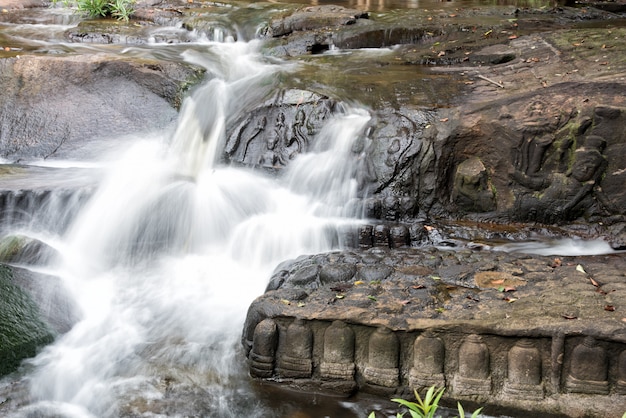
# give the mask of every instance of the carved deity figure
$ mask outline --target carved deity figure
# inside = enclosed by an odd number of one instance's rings
[[[515,215],[526,220],[534,220],[549,223],[574,219],[582,215],[593,203],[592,193],[607,168],[607,159],[602,153],[607,143],[602,137],[588,136],[583,147],[577,149],[574,153],[570,169],[565,172],[554,172],[545,176],[535,175],[528,175],[520,171],[516,171],[510,175],[519,184],[532,190],[533,193],[520,194],[517,198]]]
[[[273,133],[268,134],[265,138],[266,142],[266,151],[259,157],[258,164],[265,167],[276,167],[283,164],[281,153],[281,149],[277,149],[277,146],[285,136],[286,126],[284,113],[280,112],[277,117]]]
[[[294,123],[291,129],[290,135],[285,136],[285,148],[288,154],[288,158],[291,159],[295,158],[298,154],[302,153],[306,146],[307,140],[306,134],[304,132],[306,120],[306,116],[303,109],[299,109],[296,114]],[[296,144],[296,150],[289,150],[294,143]]]

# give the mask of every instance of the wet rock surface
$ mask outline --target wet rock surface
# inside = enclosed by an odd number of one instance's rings
[[[378,248],[366,250],[337,252],[301,258],[282,265],[275,272],[268,291],[250,306],[242,340],[248,350],[252,376],[265,379],[276,379],[301,388],[319,387],[342,393],[352,393],[357,390],[381,394],[410,394],[411,390],[436,385],[448,388],[449,397],[486,404],[488,414],[490,404],[547,414],[559,412],[570,416],[603,415],[626,409],[623,397],[622,354],[626,349],[623,310],[626,259],[623,254],[577,257],[535,256],[494,251],[448,250],[431,247],[392,249]]]
[[[347,239],[357,249],[305,257],[281,264],[272,277],[267,292],[251,305],[243,334],[250,372],[255,378],[282,382],[304,390],[410,396],[413,389],[444,385],[450,398],[501,407],[547,415],[606,416],[626,410],[626,338],[623,318],[626,262],[623,253],[582,257],[550,257],[491,251],[492,241],[551,236],[605,237],[618,249],[626,248],[626,210],[624,146],[626,68],[623,5],[617,2],[579,7],[449,7],[446,2],[430,10],[359,11],[341,7],[257,4],[172,1],[139,3],[131,23],[82,20],[59,34],[64,42],[119,48],[153,43],[190,44],[202,37],[214,40],[264,38],[264,54],[300,63],[299,68],[284,79],[284,89],[229,124],[223,160],[276,172],[313,147],[322,122],[354,101],[367,105],[373,118],[352,151],[361,163],[357,177],[360,205],[369,221]],[[189,85],[199,81],[199,70],[169,60],[68,54],[66,45],[43,57],[43,47],[0,33],[0,126],[0,156],[12,160],[60,157],[86,144],[83,139],[162,129],[175,119],[180,100]],[[31,210],[51,193],[40,184],[23,186],[19,167],[2,173],[2,206]],[[0,22],[42,22],[31,1],[0,1]],[[71,308],[55,322],[59,333],[72,324]],[[129,415],[150,410],[141,399],[129,401]],[[437,242],[452,249],[432,248],[432,233],[447,232]],[[14,242],[5,242],[7,261],[12,261]],[[171,384],[166,377],[158,385],[165,394]],[[424,227],[423,219],[433,219],[434,231]]]
[[[56,334],[40,311],[33,299],[22,287],[17,285],[12,269],[3,265],[0,269],[0,286],[2,290],[2,300],[0,304],[0,359],[0,375],[5,375],[16,370],[23,359],[34,356],[41,347],[52,342]]]

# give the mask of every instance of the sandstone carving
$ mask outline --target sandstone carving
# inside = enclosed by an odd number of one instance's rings
[[[599,345],[594,337],[586,336],[582,342],[575,347],[571,354],[569,373],[565,385],[567,391],[573,393],[608,394],[609,390],[608,373],[608,360],[606,350],[600,345]]]
[[[540,352],[533,341],[529,339],[521,339],[510,349],[507,357],[508,361],[507,368],[507,380],[504,387],[504,392],[508,395],[526,399],[539,399],[543,398],[542,374],[542,360]]]
[[[326,330],[324,334],[324,352],[323,359],[320,365],[320,374],[322,378],[330,379],[349,380],[353,380],[355,371],[354,355],[355,345],[355,337],[354,333],[350,327],[342,321],[334,321]]]
[[[446,387],[446,381],[444,372],[445,358],[445,346],[442,340],[430,332],[426,331],[416,338],[413,347],[413,366],[410,370],[409,377],[409,385],[415,390],[420,390],[431,386],[442,387]]]
[[[276,350],[278,339],[278,331],[276,323],[271,319],[265,319],[257,324],[254,330],[252,350],[249,355],[250,363],[250,372],[252,376],[262,378],[270,378],[273,374]]]
[[[624,350],[619,354],[618,367],[618,380],[616,384],[616,392],[620,394],[626,394],[626,350]]]
[[[395,334],[389,329],[385,327],[380,327],[370,336],[368,346],[368,357],[367,364],[363,371],[364,378],[368,383],[379,386],[390,388],[396,388],[399,384],[399,343]]]
[[[304,320],[300,319],[295,319],[287,328],[284,339],[281,342],[282,347],[277,361],[276,370],[279,376],[287,378],[310,378],[312,374],[312,360],[313,334],[310,328]]]
[[[459,368],[453,383],[455,393],[462,395],[485,395],[490,393],[491,389],[490,362],[490,354],[487,346],[479,335],[473,334],[466,337],[459,350],[458,355],[458,360]]]

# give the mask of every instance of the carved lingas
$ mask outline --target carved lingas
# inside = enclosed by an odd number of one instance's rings
[[[367,382],[376,385],[386,387],[397,387],[399,384],[399,342],[395,334],[389,328],[381,327],[376,330],[370,337],[368,347],[368,358],[367,367],[364,369],[363,374]]]
[[[445,347],[443,341],[429,332],[425,332],[416,338],[413,347],[413,366],[410,371],[409,378],[409,383],[414,390],[419,390],[430,386],[445,387],[444,363],[445,361]]]
[[[354,357],[355,339],[354,332],[343,321],[334,321],[331,326],[327,328],[324,334],[324,353],[323,360],[320,366],[320,375],[324,378],[347,380],[352,380],[354,375],[355,369]]]
[[[254,331],[252,349],[250,353],[250,372],[253,377],[268,378],[272,376],[273,372],[276,349],[278,338],[278,333],[277,326],[274,320],[270,319],[265,319],[257,324]]]
[[[608,373],[608,362],[606,350],[602,347],[598,345],[594,337],[588,336],[578,345],[573,350],[571,354],[570,367],[569,374],[566,381],[566,388],[568,392],[579,393],[604,394],[608,394],[609,390]]]
[[[294,378],[307,378],[312,376],[312,358],[313,334],[310,328],[304,320],[300,319],[296,319],[288,326],[285,337],[281,354],[278,358],[277,367],[277,372],[281,377]]]
[[[507,357],[508,361],[508,377],[504,389],[505,393],[525,399],[539,399],[543,398],[542,372],[542,361],[540,353],[532,340],[526,339],[519,340],[510,350]]]
[[[421,390],[433,386],[447,389],[454,396],[485,402],[491,399],[519,399],[537,402],[550,402],[564,392],[591,395],[626,395],[626,351],[624,343],[603,341],[599,342],[593,337],[587,337],[556,335],[550,345],[548,338],[521,338],[511,341],[511,336],[481,336],[474,334],[464,336],[435,328],[413,333],[396,332],[386,327],[373,329],[336,320],[329,325],[322,326],[300,319],[277,318],[260,321],[254,329],[249,356],[250,375],[257,378],[306,379],[324,389],[345,393],[352,393],[359,389],[385,395],[407,390]]]
[[[618,380],[616,386],[616,391],[621,394],[626,394],[626,350],[623,350],[620,354],[618,362]]]
[[[458,358],[459,369],[454,381],[454,387],[455,393],[464,395],[483,394],[489,394],[491,389],[490,364],[490,357],[488,348],[480,336],[473,334],[467,337],[459,349]]]

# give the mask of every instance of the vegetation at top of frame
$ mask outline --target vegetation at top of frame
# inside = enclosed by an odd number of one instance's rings
[[[136,0],[62,0],[63,4],[67,7],[75,7],[79,13],[87,13],[91,18],[102,17],[113,17],[127,22],[134,11],[133,6]],[[52,0],[54,5],[58,0]]]
[[[403,399],[396,398],[391,400],[407,408],[411,418],[435,418],[435,415],[439,407],[439,402],[445,390],[445,388],[436,389],[436,386],[431,386],[426,393],[423,399],[416,390],[414,392],[416,400],[414,403]],[[465,418],[465,412],[461,404],[457,402],[459,418]],[[471,418],[478,418],[482,408],[479,408],[471,414]],[[375,412],[371,412],[368,418],[376,418]],[[404,413],[397,413],[396,417],[400,418],[404,416]]]

